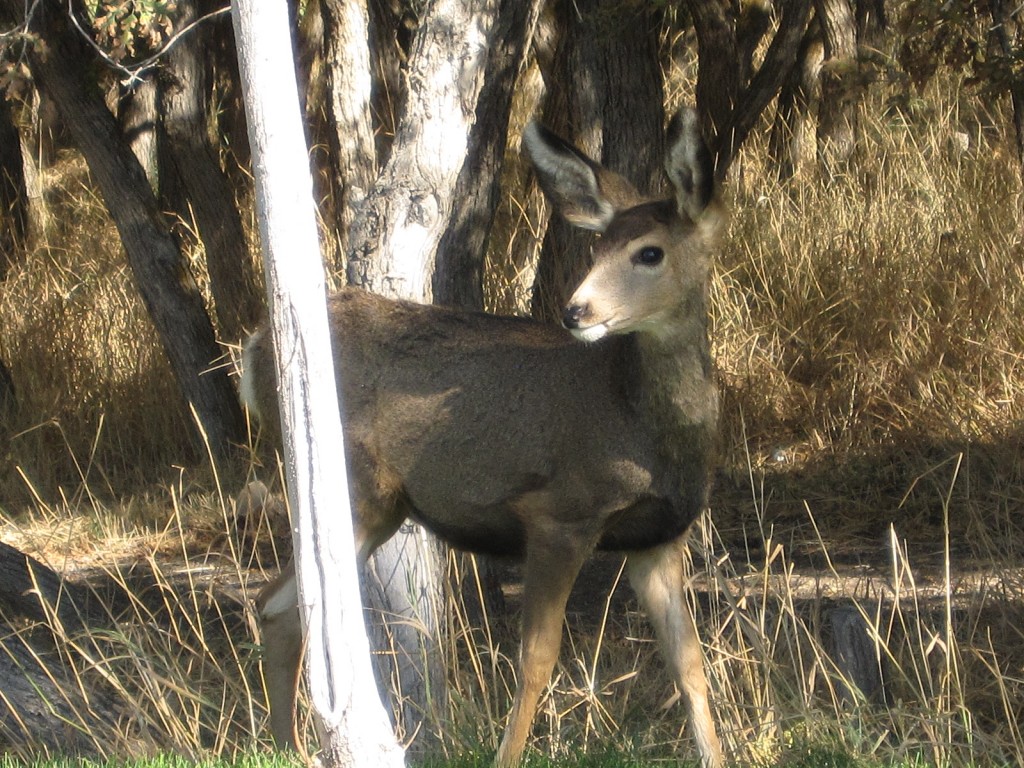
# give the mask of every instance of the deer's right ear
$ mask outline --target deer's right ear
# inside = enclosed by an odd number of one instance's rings
[[[537,122],[531,122],[524,131],[523,141],[537,174],[542,188],[568,222],[582,228],[603,232],[614,216],[615,210],[612,202],[602,192],[597,178],[602,171],[600,166],[576,148]]]
[[[667,131],[665,169],[676,190],[677,207],[680,215],[686,215],[692,222],[697,222],[714,197],[714,170],[712,157],[701,131],[698,115],[695,109],[684,106],[671,120]]]

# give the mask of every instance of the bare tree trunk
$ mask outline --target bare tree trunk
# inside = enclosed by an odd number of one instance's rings
[[[549,90],[543,116],[548,126],[610,169],[622,174],[646,194],[656,190],[662,179],[664,100],[658,45],[661,17],[657,12],[609,0],[560,0],[556,7],[558,37],[551,71],[544,76]],[[559,216],[549,222],[540,256],[534,289],[532,313],[537,318],[560,320],[564,303],[581,274],[589,267],[590,241]]]
[[[885,6],[885,0],[854,0],[855,5],[856,27],[857,40],[859,44],[875,45],[877,40],[887,27],[888,22]]]
[[[855,148],[855,113],[858,100],[856,30],[853,14],[849,0],[815,0],[817,15],[821,25],[824,44],[824,60],[821,73],[821,96],[818,115],[817,141],[819,161],[824,172],[829,175],[837,174],[846,165]]]
[[[5,450],[9,442],[11,435],[10,425],[12,417],[17,408],[17,392],[12,375],[4,360],[0,358],[0,450]]]
[[[159,191],[158,130],[159,114],[157,81],[155,77],[145,77],[141,82],[137,82],[132,88],[124,93],[120,101],[118,116],[121,128],[133,152],[143,169],[154,191]]]
[[[706,136],[716,159],[716,177],[723,180],[737,153],[767,105],[775,98],[782,84],[794,65],[810,12],[810,0],[790,0],[783,5],[775,33],[759,68],[753,72],[743,52],[752,49],[750,41],[739,36],[763,34],[764,25],[733,17],[725,3],[688,0],[687,5],[692,15],[700,49],[698,62],[697,107],[701,114]],[[760,13],[759,3],[751,3],[745,12]]]
[[[206,31],[200,25],[180,39],[167,52],[161,78],[160,99],[163,133],[167,145],[163,154],[187,200],[187,207],[176,211],[187,222],[194,216],[204,248],[216,314],[224,338],[237,339],[253,328],[262,314],[262,302],[258,295],[252,262],[249,256],[245,234],[232,190],[220,168],[209,138],[206,103],[208,92],[204,60]],[[183,28],[197,19],[196,0],[178,0],[176,23]]]
[[[420,20],[416,13],[417,4],[412,0],[369,0],[368,6],[370,23],[369,45],[373,79],[371,103],[371,113],[375,131],[378,165],[382,166],[387,163],[400,118],[403,113],[407,94],[407,82],[402,71],[410,56],[413,42]]]
[[[44,244],[49,227],[49,215],[44,195],[42,176],[42,168],[50,154],[43,150],[50,143],[46,141],[40,117],[42,96],[37,88],[33,88],[30,94],[22,105],[22,116],[16,120],[18,131],[25,195],[26,214],[25,247],[27,251],[39,245]]]
[[[324,30],[324,56],[327,82],[326,119],[333,174],[330,185],[335,218],[332,226],[337,242],[335,268],[342,268],[348,247],[348,233],[354,219],[354,214],[371,188],[378,172],[376,148],[370,108],[372,82],[368,39],[369,17],[365,0],[321,0]]]
[[[256,172],[262,236],[276,353],[282,433],[293,513],[297,516],[294,565],[298,584],[300,617],[305,630],[307,679],[321,737],[319,760],[326,766],[403,766],[405,757],[391,730],[384,707],[367,694],[374,685],[358,584],[347,475],[326,469],[329,463],[344,454],[343,431],[335,385],[336,367],[328,325],[324,276],[297,87],[291,72],[292,56],[284,3],[269,4],[264,0],[239,0],[233,6]]]
[[[403,114],[386,164],[360,207],[349,233],[348,282],[386,296],[431,302],[437,247],[452,217],[456,185],[466,159],[470,133],[474,122],[498,0],[435,0],[424,5],[407,68],[408,90]],[[375,554],[369,571],[380,579],[366,586],[385,616],[399,619],[388,624],[401,696],[400,722],[409,738],[426,718],[438,724],[443,675],[437,644],[441,559],[436,545],[419,526],[405,526]],[[416,744],[421,748],[433,734],[423,734]]]
[[[1010,61],[1018,61],[1021,53],[1024,34],[1020,20],[1020,8],[1018,4],[1012,4],[1012,11],[1005,0],[991,0],[990,9],[993,22],[992,33],[994,45],[1000,55]],[[1014,125],[1018,172],[1024,182],[1024,81],[1014,67],[1013,73],[1008,79],[1008,88],[1010,93]]]
[[[433,281],[434,303],[471,309],[483,309],[483,275],[487,244],[500,196],[501,171],[504,158],[514,89],[524,68],[525,60],[542,5],[541,0],[502,0],[489,47],[485,80],[476,109],[476,119],[470,134],[467,153],[453,193],[453,209],[447,229],[440,240]]]
[[[109,626],[108,612],[94,598],[90,590],[66,581],[49,567],[16,549],[0,541],[0,624],[5,628],[0,641],[0,743],[19,752],[37,754],[43,748],[62,755],[103,756],[90,732],[99,727],[114,730],[125,713],[115,698],[99,686],[88,686],[88,696],[82,696],[82,679],[69,673],[61,654],[55,652],[55,633],[73,635],[91,627]],[[116,610],[124,605],[123,601],[110,607]]]
[[[42,0],[28,25],[46,43],[46,55],[29,54],[29,66],[38,85],[56,102],[77,145],[82,152],[122,238],[135,281],[165,349],[183,395],[195,413],[215,457],[228,458],[245,434],[241,408],[225,370],[212,365],[221,354],[197,287],[189,277],[144,174],[102,98],[83,78],[91,57],[68,27],[65,11],[57,0]],[[18,0],[0,0],[0,20],[14,27],[25,23],[24,4]]]
[[[15,125],[13,113],[9,101],[0,95],[0,283],[5,279],[8,271],[18,260],[17,254],[23,251],[28,227],[27,194],[19,133]]]
[[[710,148],[716,155],[716,174],[723,179],[726,172],[720,167],[731,161],[735,146],[729,134],[734,110],[741,85],[739,67],[740,59],[735,30],[735,19],[731,17],[727,3],[690,0],[686,3],[692,16],[699,49],[696,91],[696,104]]]
[[[453,206],[453,191],[464,162],[484,72],[489,34],[496,12],[497,0],[434,0],[424,12],[408,68],[410,87],[405,110],[389,159],[356,218],[350,234],[349,281],[381,295],[430,301],[437,245],[446,228]]]
[[[213,134],[219,137],[220,144],[217,148],[220,154],[223,171],[236,191],[251,189],[251,159],[234,36],[230,15],[221,14],[204,22],[206,45],[204,60],[211,89],[212,117],[217,125]],[[225,7],[221,0],[199,0],[201,14],[207,15]]]
[[[813,23],[805,33],[796,61],[780,91],[769,141],[769,155],[781,181],[786,181],[796,175],[809,153],[813,159],[815,143],[812,119],[820,99],[820,71],[823,58],[823,49],[819,24]]]

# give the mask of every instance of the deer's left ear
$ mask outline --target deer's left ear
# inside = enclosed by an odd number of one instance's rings
[[[714,194],[714,174],[713,159],[701,132],[698,115],[694,108],[684,107],[672,118],[667,131],[667,151],[665,163],[666,171],[675,189],[678,213],[696,223],[712,201]]]
[[[539,123],[531,121],[524,133],[523,140],[538,177],[541,187],[567,221],[576,226],[601,232],[607,227],[615,213],[612,203],[602,194],[598,179],[602,167],[575,147]]]

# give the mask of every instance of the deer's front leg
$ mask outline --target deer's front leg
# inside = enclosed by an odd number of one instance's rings
[[[531,729],[539,699],[549,681],[559,653],[567,599],[589,548],[581,549],[578,542],[548,540],[528,543],[524,577],[522,635],[517,688],[508,724],[495,760],[496,768],[512,768],[520,763]]]
[[[686,599],[687,588],[683,564],[685,542],[681,539],[650,550],[630,554],[627,559],[630,582],[655,630],[661,652],[688,706],[692,729],[698,744],[703,768],[721,768],[724,764],[721,749],[709,703],[708,688],[703,666],[703,656],[695,624]]]

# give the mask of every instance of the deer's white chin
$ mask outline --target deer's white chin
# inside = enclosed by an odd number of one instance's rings
[[[576,328],[571,330],[571,333],[578,339],[585,342],[594,342],[604,337],[609,334],[609,329],[607,325],[603,323],[583,328]]]

